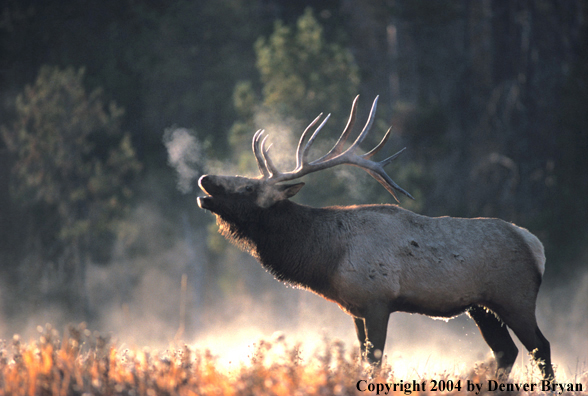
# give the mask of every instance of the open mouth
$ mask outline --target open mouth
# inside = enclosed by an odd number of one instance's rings
[[[223,196],[224,190],[219,184],[215,176],[207,175],[203,175],[198,181],[198,185],[202,191],[206,195],[197,197],[197,202],[199,207],[210,211],[215,213],[215,208],[218,207],[218,198]]]
[[[207,195],[205,196],[201,196],[197,197],[197,202],[198,206],[202,209],[209,209],[212,207],[212,203],[213,199],[212,196]]]
[[[198,184],[200,188],[206,195],[197,197],[197,201],[198,205],[201,209],[205,209],[210,210],[212,206],[213,198],[210,192],[206,190],[207,184],[207,180],[206,176],[204,176],[199,179]],[[210,189],[210,186],[207,187]]]

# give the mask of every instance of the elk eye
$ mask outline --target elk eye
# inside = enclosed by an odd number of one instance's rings
[[[249,185],[245,187],[245,189],[247,192],[251,192],[253,191],[253,187]]]

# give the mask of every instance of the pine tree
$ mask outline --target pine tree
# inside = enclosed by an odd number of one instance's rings
[[[61,272],[55,275],[63,282],[59,286],[65,290],[67,285],[74,285],[73,296],[70,301],[79,306],[79,296],[84,304],[85,271],[88,255],[91,251],[98,252],[108,251],[110,247],[103,242],[113,239],[118,223],[126,211],[133,192],[130,186],[141,168],[129,136],[120,130],[120,120],[124,112],[112,102],[106,109],[102,99],[102,93],[99,89],[87,94],[83,85],[84,69],[75,70],[71,67],[64,70],[46,66],[41,68],[35,83],[26,87],[16,100],[17,119],[12,126],[1,126],[2,138],[15,159],[12,169],[11,192],[14,201],[44,215],[33,218],[38,230],[53,235],[39,235],[42,240],[50,241],[50,246],[42,246],[43,250],[59,253],[47,258],[62,263],[54,266]],[[87,307],[82,306],[82,311],[87,311]]]

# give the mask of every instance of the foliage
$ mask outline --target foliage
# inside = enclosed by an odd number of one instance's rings
[[[295,28],[286,25],[280,21],[276,21],[273,32],[268,38],[262,37],[255,42],[256,63],[262,87],[260,96],[256,93],[252,81],[243,81],[237,84],[233,96],[236,109],[242,118],[233,125],[230,136],[233,149],[239,153],[243,153],[243,147],[249,147],[249,143],[256,124],[273,124],[282,123],[298,129],[305,123],[316,116],[317,109],[336,114],[345,114],[353,97],[358,93],[359,75],[357,66],[350,51],[335,43],[326,42],[322,28],[309,7],[297,21]]]
[[[251,73],[254,69],[251,45],[259,33],[259,27],[251,22],[254,9],[242,1],[224,0],[213,1],[173,1],[158,18],[153,41],[144,52],[152,54],[153,59],[141,69],[146,89],[142,98],[141,117],[150,133],[147,137],[150,150],[156,151],[161,145],[161,131],[173,124],[190,128],[205,136],[211,150],[218,156],[223,156],[227,150],[227,132],[236,116],[230,98],[236,81]]]
[[[290,169],[298,134],[321,110],[333,114],[315,145],[323,152],[342,130],[352,98],[361,92],[358,124],[363,124],[372,95],[380,94],[379,120],[363,148],[372,147],[392,123],[391,150],[407,146],[407,151],[386,169],[392,178],[418,198],[415,203],[404,199],[402,205],[428,215],[486,216],[499,217],[528,228],[544,242],[549,263],[545,280],[561,280],[553,275],[573,274],[585,261],[588,230],[586,86],[588,8],[583,0],[553,1],[426,2],[421,0],[309,1],[304,2],[224,0],[119,1],[115,0],[4,0],[0,22],[0,118],[11,136],[0,139],[0,273],[16,302],[42,288],[28,284],[31,274],[62,268],[55,258],[70,246],[93,242],[92,252],[107,252],[113,229],[129,202],[125,189],[139,186],[144,201],[162,213],[171,238],[181,237],[187,212],[189,226],[203,232],[207,217],[195,208],[193,197],[177,193],[161,140],[163,131],[172,125],[190,128],[202,140],[208,156],[242,172],[256,172],[249,139],[257,128],[267,128],[273,150],[280,168]],[[25,84],[33,84],[42,64],[83,69],[87,93],[100,86],[105,90],[96,97],[104,104],[113,99],[125,109],[124,115],[103,107],[108,126],[120,131],[115,133],[90,133],[86,142],[56,141],[41,163],[50,167],[42,171],[38,161],[13,170],[18,153],[7,149],[10,139],[18,143],[14,127],[22,122],[14,100]],[[391,196],[362,171],[349,167],[306,177],[307,186],[296,199],[315,205],[391,202]],[[125,168],[109,164],[110,151],[122,152],[121,161],[130,165],[131,140],[146,170],[136,184],[121,181],[110,172]],[[79,167],[66,167],[62,159],[46,157],[54,150],[69,154],[66,145],[84,150]],[[214,250],[201,254],[215,256],[224,249],[219,236],[214,233]],[[3,298],[5,312],[22,310]],[[146,253],[151,245],[146,241],[136,252]],[[54,178],[59,168],[68,180]],[[224,271],[214,269],[212,281]],[[128,131],[132,139],[124,138],[120,130]],[[12,180],[9,196],[8,174]],[[220,261],[208,260],[211,267]]]
[[[289,26],[280,21],[275,22],[273,33],[268,38],[262,37],[255,42],[256,63],[260,76],[261,87],[259,95],[255,89],[256,84],[249,81],[240,82],[235,88],[234,102],[241,119],[236,122],[231,130],[231,144],[238,159],[240,169],[251,172],[256,169],[249,143],[254,129],[267,128],[274,147],[273,152],[279,167],[291,167],[294,156],[294,148],[304,127],[320,112],[334,114],[321,133],[321,140],[315,145],[317,150],[328,150],[327,145],[333,144],[345,125],[353,98],[359,91],[359,70],[349,49],[326,40],[322,27],[311,9],[307,8],[297,21],[295,26]],[[351,191],[367,190],[358,182],[353,183],[348,180],[360,180],[353,171],[345,169],[339,178],[333,178],[329,171],[309,176],[308,180],[314,185],[328,186],[328,188],[302,190],[300,199],[315,205],[342,204],[340,196],[349,196]],[[366,146],[381,137],[369,137]],[[359,107],[363,110],[367,109],[368,100]],[[369,193],[362,198],[369,201]],[[358,116],[365,117],[366,113]]]
[[[406,384],[401,388],[382,394],[399,395],[413,393],[413,383],[424,383],[430,390],[434,380],[438,384],[460,384],[460,389],[448,393],[453,395],[468,394],[465,382],[481,385],[480,395],[491,395],[496,392],[488,389],[488,380],[494,380],[492,364],[481,363],[468,373],[420,373],[414,378],[397,378],[388,365],[375,372],[359,364],[357,354],[348,352],[342,342],[325,340],[323,346],[307,360],[300,357],[300,345],[291,346],[283,335],[271,340],[260,340],[248,360],[231,370],[219,365],[216,357],[208,350],[203,351],[187,345],[162,351],[133,348],[121,348],[109,343],[109,338],[96,332],[92,333],[83,324],[76,326],[70,325],[65,337],[60,340],[59,333],[50,326],[38,327],[39,335],[38,340],[23,344],[18,336],[14,337],[9,348],[0,347],[0,395],[76,395],[83,394],[106,395],[222,395],[351,395],[374,394],[366,391],[368,384]],[[580,373],[574,382],[583,384],[584,391],[570,393],[578,396],[588,394],[585,390],[588,373]],[[532,376],[533,367],[526,377],[512,380],[521,383],[540,382]],[[534,391],[537,396],[549,392]],[[439,390],[430,393],[446,394]]]
[[[283,117],[303,118],[316,111],[317,105],[323,105],[325,111],[335,113],[339,112],[347,108],[349,99],[356,95],[359,83],[358,69],[350,51],[335,43],[326,42],[322,28],[309,7],[297,21],[295,31],[278,20],[271,36],[266,39],[262,37],[256,42],[257,66],[263,86],[263,106],[276,112]]]
[[[54,208],[59,218],[59,238],[69,242],[79,238],[89,240],[91,236],[113,230],[114,222],[123,214],[132,195],[132,179],[140,171],[141,165],[137,160],[129,136],[120,131],[119,123],[123,113],[113,102],[105,109],[101,98],[102,92],[98,89],[87,95],[83,86],[84,69],[76,71],[72,68],[62,70],[52,67],[43,67],[34,85],[26,87],[24,91],[16,100],[17,119],[12,127],[2,127],[2,135],[9,149],[15,156],[11,189],[14,199],[25,205],[40,205],[46,208]]]
[[[555,145],[559,151],[555,161],[550,161],[543,171],[537,174],[538,178],[543,179],[550,187],[547,204],[552,209],[545,212],[540,218],[543,223],[539,225],[545,230],[548,237],[548,241],[553,249],[562,250],[562,254],[568,261],[575,256],[582,255],[588,238],[588,232],[578,232],[578,230],[588,230],[588,207],[584,201],[588,194],[588,173],[580,171],[588,169],[588,113],[586,109],[588,98],[588,53],[584,53],[574,65],[569,75],[563,90],[562,101],[562,106],[559,110],[559,121],[558,130],[555,136]],[[585,40],[588,40],[588,28],[584,33]],[[567,249],[560,249],[563,245]]]

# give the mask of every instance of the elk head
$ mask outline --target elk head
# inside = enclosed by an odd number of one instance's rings
[[[401,154],[404,149],[378,163],[369,159],[380,151],[390,137],[391,129],[389,129],[380,143],[372,150],[364,154],[356,154],[357,148],[365,139],[373,125],[378,101],[378,96],[374,101],[367,121],[363,129],[351,146],[344,148],[356,119],[358,95],[353,102],[350,116],[343,132],[334,146],[327,154],[313,161],[309,161],[308,156],[309,151],[318,134],[329,118],[329,113],[314,131],[304,146],[303,145],[312,129],[322,118],[322,113],[311,122],[301,136],[296,152],[296,166],[294,170],[283,173],[278,170],[269,156],[270,146],[266,147],[267,136],[263,130],[259,130],[253,135],[252,148],[261,174],[257,179],[238,176],[227,176],[205,175],[200,178],[199,186],[208,196],[198,198],[199,206],[214,213],[227,220],[237,216],[243,221],[243,216],[254,217],[257,210],[270,207],[295,195],[305,183],[287,184],[281,183],[297,179],[310,173],[344,164],[354,165],[366,171],[386,188],[398,202],[396,192],[400,192],[412,199],[414,199],[409,193],[400,187],[386,174],[384,167]]]

